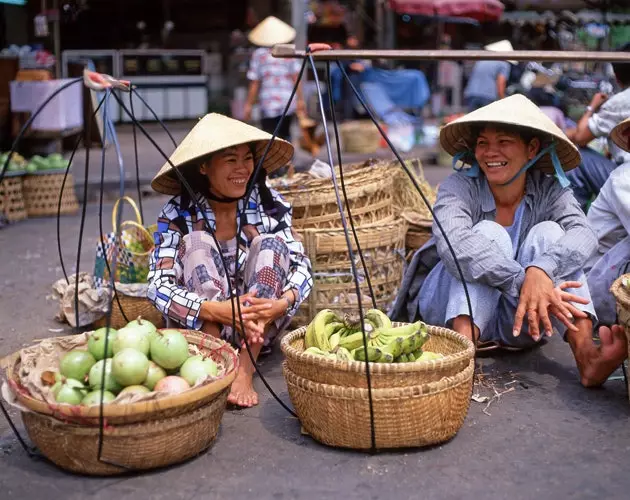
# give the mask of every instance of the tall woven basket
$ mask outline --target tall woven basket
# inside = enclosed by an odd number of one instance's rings
[[[613,284],[611,288],[611,291],[616,300],[616,304],[618,321],[624,328],[628,343],[629,355],[630,357],[630,274],[626,274],[618,278]],[[630,396],[630,379],[628,381],[629,398]]]
[[[23,186],[22,173],[7,172],[4,178],[0,184],[0,213],[6,218],[8,222],[16,222],[27,218],[28,216],[25,206],[23,192]]]
[[[62,187],[64,175],[64,171],[58,172],[37,172],[24,176],[23,185],[23,191],[26,210],[29,217],[40,216],[53,216],[57,214],[59,200],[59,196],[62,191]],[[70,214],[74,214],[78,211],[79,206],[75,191],[74,181],[72,175],[68,174],[61,198],[61,208],[60,213],[65,215]]]
[[[359,120],[357,121],[350,121],[342,123],[339,128],[343,150],[349,153],[373,153],[378,150],[381,140],[381,136],[377,128],[372,121],[366,120]]]
[[[307,254],[311,262],[314,281],[314,288],[294,318],[294,324],[299,326],[308,324],[320,309],[329,308],[341,314],[345,312],[356,311],[358,302],[345,235],[343,229],[307,229],[299,231]],[[408,224],[402,219],[398,219],[355,228],[366,263],[377,305],[380,309],[386,309],[394,298],[401,281],[404,265],[405,240]],[[366,278],[361,277],[361,294],[364,307],[371,307],[372,303]],[[363,270],[352,235],[352,247],[355,253],[356,265],[359,275],[363,277]]]

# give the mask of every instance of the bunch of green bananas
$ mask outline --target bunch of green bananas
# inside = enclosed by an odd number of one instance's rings
[[[342,319],[331,309],[324,309],[318,313],[307,328],[305,339],[306,352],[332,359],[366,361],[366,355],[369,362],[411,362],[435,359],[442,356],[435,353],[423,352],[422,347],[429,338],[427,327],[422,321],[394,328],[386,314],[376,309],[371,309],[366,312],[362,321],[358,317],[346,314]],[[364,346],[364,331],[367,342],[367,350]]]

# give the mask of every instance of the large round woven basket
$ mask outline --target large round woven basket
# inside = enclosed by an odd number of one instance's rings
[[[22,183],[22,175],[16,175],[11,172],[7,172],[4,178],[0,184],[0,214],[4,215],[8,222],[15,222],[26,219],[28,215],[25,208]]]
[[[314,286],[308,298],[302,305],[294,319],[294,324],[299,326],[308,324],[320,309],[329,308],[339,313],[356,311],[358,303],[344,229],[307,229],[299,231],[307,254],[311,262],[314,281]],[[377,305],[380,309],[386,309],[393,300],[402,279],[404,265],[405,239],[407,225],[404,220],[398,219],[355,228],[369,274]],[[362,301],[365,307],[372,307],[366,279],[362,279],[361,284]],[[356,243],[350,235],[358,272],[362,274],[363,270],[357,251]]]
[[[115,329],[119,329],[125,326],[127,322],[121,311],[121,308],[128,320],[131,321],[140,316],[153,324],[158,328],[165,327],[165,321],[163,315],[158,311],[150,300],[145,297],[137,297],[126,295],[118,291],[117,294],[118,300],[114,297],[111,304],[112,309],[110,326]],[[106,322],[105,316],[93,323],[94,328],[99,328],[105,326]]]
[[[201,351],[209,355],[218,363],[225,367],[227,373],[222,378],[196,386],[182,393],[134,403],[111,403],[103,406],[103,415],[109,424],[127,424],[174,417],[194,411],[214,400],[222,391],[230,386],[235,377],[238,366],[238,355],[226,342],[200,332],[189,330],[180,330],[186,337],[189,343],[198,346]],[[54,417],[61,420],[86,426],[95,426],[99,424],[100,406],[76,406],[65,404],[51,404],[41,399],[33,397],[20,382],[19,374],[20,356],[18,352],[3,360],[9,384],[16,396],[18,402],[34,412]]]
[[[78,201],[75,192],[75,186],[72,174],[68,174],[62,193],[62,187],[65,172],[42,172],[25,175],[23,179],[23,193],[26,210],[29,217],[38,216],[52,216],[57,214],[60,192],[62,194],[60,214],[74,214],[78,211],[79,207]]]
[[[373,165],[354,165],[344,166],[344,181],[348,203],[355,226],[367,225],[382,221],[392,220],[394,216],[393,191],[394,179],[387,164],[378,163]],[[341,228],[342,224],[333,184],[331,179],[317,179],[307,175],[299,175],[287,185],[275,184],[274,188],[292,205],[293,211],[292,221],[294,229],[320,229]],[[337,177],[340,187],[340,196],[343,201],[339,172],[337,167]]]
[[[208,448],[215,440],[224,411],[229,390],[225,388],[210,402],[194,410],[178,416],[129,425],[121,425],[111,426],[109,420],[104,429],[103,447],[101,457],[106,463],[98,460],[99,428],[70,424],[46,415],[33,412],[22,412],[22,418],[29,437],[42,454],[58,466],[72,472],[91,475],[112,475],[137,470],[147,470],[175,464],[196,456]]]
[[[617,278],[611,287],[611,291],[616,300],[616,305],[618,321],[624,328],[628,343],[629,355],[630,357],[630,273]],[[630,379],[628,379],[628,388],[630,392]]]
[[[471,359],[467,367],[455,375],[421,385],[394,388],[372,389],[376,448],[380,449],[429,446],[444,442],[454,437],[462,425],[468,410],[473,384],[474,360]],[[284,361],[283,370],[291,401],[303,427],[313,438],[327,445],[355,449],[369,449],[371,445],[371,433],[368,389],[317,383],[299,376],[292,372]]]
[[[461,335],[449,329],[433,326],[428,326],[430,337],[424,347],[428,351],[444,354],[444,358],[420,363],[370,363],[371,385],[376,389],[414,386],[439,380],[444,377],[455,375],[463,370],[474,357],[475,348],[472,342]],[[281,342],[281,349],[285,356],[288,368],[297,375],[314,382],[337,385],[348,387],[367,388],[366,368],[364,362],[353,361],[329,360],[324,357],[304,352],[304,337],[307,328],[303,327],[284,336]],[[396,327],[402,323],[394,323]]]
[[[377,128],[372,121],[366,120],[346,121],[339,126],[339,130],[341,138],[341,144],[345,152],[352,153],[375,153],[379,148],[381,140],[381,136]]]

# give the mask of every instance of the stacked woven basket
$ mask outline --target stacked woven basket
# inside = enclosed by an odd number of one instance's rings
[[[474,347],[471,341],[453,331],[436,327],[429,327],[430,340],[425,344],[425,349],[445,355],[442,359],[412,363],[370,363],[375,444],[380,449],[429,446],[452,439],[461,427],[467,413],[471,396],[474,367]],[[281,346],[286,358],[283,369],[291,400],[305,432],[320,442],[332,446],[356,449],[371,449],[371,436],[370,411],[365,362],[334,360],[305,352],[304,345],[305,327],[284,336]]]
[[[630,353],[630,274],[626,274],[618,278],[612,285],[611,290],[616,300],[618,321],[624,328],[628,343],[629,351]],[[630,379],[627,378],[628,386],[630,392]]]
[[[135,402],[103,405],[104,426],[101,461],[98,459],[100,406],[75,406],[67,404],[49,403],[30,393],[21,380],[20,352],[15,353],[2,360],[1,365],[5,369],[11,392],[16,399],[10,403],[21,410],[24,425],[31,440],[44,456],[60,467],[76,473],[95,475],[110,475],[136,470],[152,469],[178,463],[197,455],[209,447],[215,440],[225,408],[229,388],[235,376],[238,362],[235,351],[224,342],[194,331],[181,330],[190,344],[194,344],[202,354],[209,356],[224,369],[225,375],[219,379],[201,384],[179,394],[165,395]]]
[[[300,325],[307,324],[320,309],[329,308],[339,312],[356,311],[358,302],[347,246],[332,181],[328,179],[317,179],[305,174],[298,174],[287,183],[273,186],[293,205],[293,227],[301,238],[307,254],[311,261],[314,280],[314,289],[295,317],[295,324]],[[394,177],[388,164],[382,163],[367,163],[343,167],[344,178],[349,207],[374,292],[378,308],[385,309],[393,299],[402,279],[407,223],[401,218],[396,216],[394,202]],[[361,279],[361,296],[365,306],[372,306],[367,282],[352,234],[350,233],[357,270]]]

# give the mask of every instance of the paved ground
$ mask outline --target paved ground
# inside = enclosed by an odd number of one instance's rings
[[[0,416],[0,498],[52,499],[109,498],[123,499],[267,498],[314,498],[537,499],[567,498],[578,499],[627,499],[630,488],[627,460],[630,450],[630,412],[625,386],[618,374],[601,390],[586,390],[580,387],[568,347],[555,337],[546,346],[534,352],[479,360],[478,369],[498,391],[516,387],[484,410],[487,404],[472,402],[469,414],[459,434],[450,442],[434,448],[371,455],[327,448],[300,434],[300,426],[257,383],[263,397],[259,408],[225,414],[217,442],[208,452],[184,464],[150,474],[106,479],[85,478],[66,474],[45,461],[34,461],[27,457]],[[0,332],[0,356],[8,354],[37,338],[59,335],[69,330],[53,321],[56,305],[47,299],[51,283],[62,276],[55,248],[55,219],[34,219],[0,230],[0,315],[4,325]],[[68,271],[74,272],[79,217],[64,217],[60,228]],[[98,206],[89,205],[81,269],[91,271],[98,228]],[[262,363],[261,369],[282,399],[289,401],[280,368],[281,354],[276,352]],[[145,213],[156,214],[165,198],[155,197],[145,199]],[[492,396],[493,390],[477,385],[476,392]],[[112,204],[104,207],[106,229]],[[438,181],[446,173],[437,167],[433,171]]]

